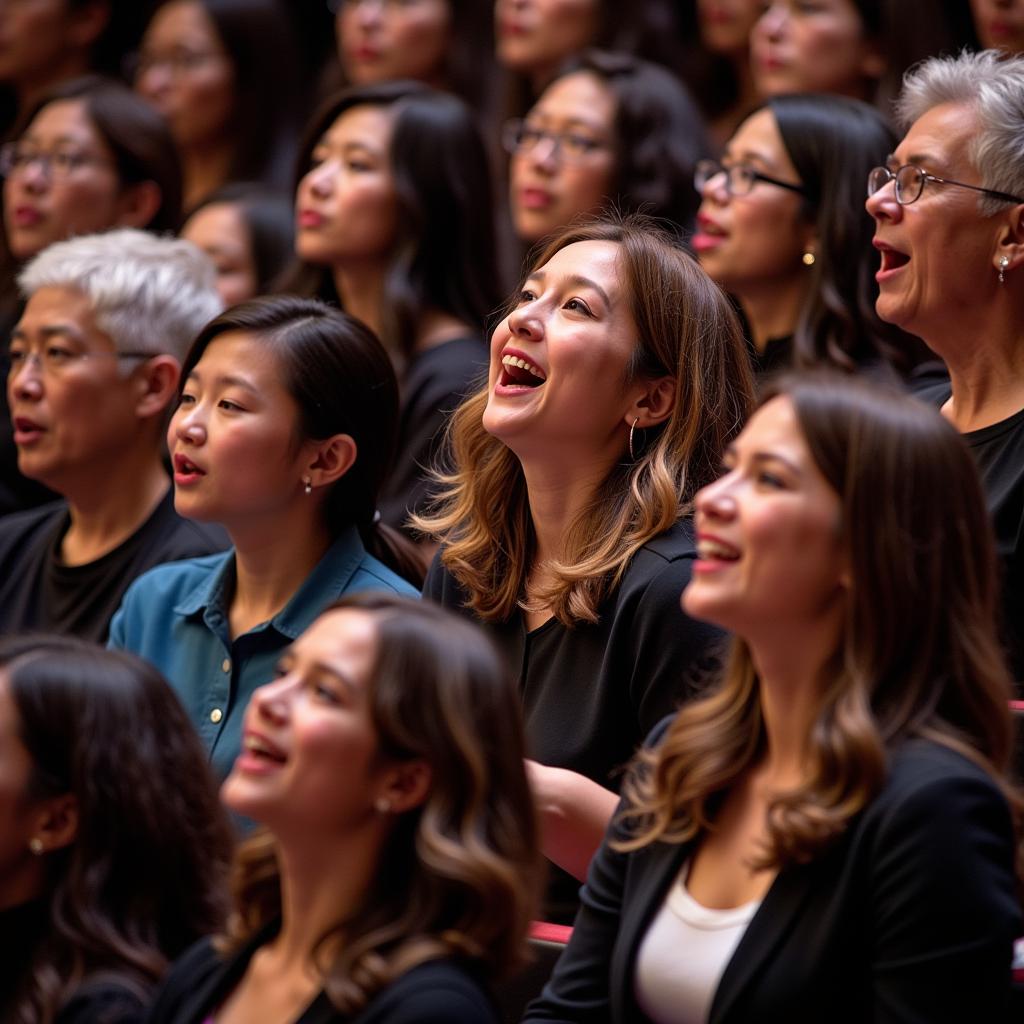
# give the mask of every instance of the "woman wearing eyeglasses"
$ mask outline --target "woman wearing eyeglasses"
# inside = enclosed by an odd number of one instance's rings
[[[671,73],[651,63],[624,54],[590,50],[564,68],[524,118],[506,123],[504,142],[510,154],[510,205],[514,229],[522,242],[530,244],[568,225],[574,218],[612,204],[624,213],[639,211],[669,221],[682,231],[691,229],[698,199],[691,183],[696,162],[709,151],[699,111],[685,87]]]
[[[982,477],[1003,566],[1003,627],[1017,681],[1024,679],[1024,140],[1024,56],[1001,59],[996,50],[927,61],[906,78],[898,109],[907,133],[883,168],[871,173],[867,209],[874,219],[879,316],[921,337],[945,363],[950,376],[921,390],[960,431],[974,454]]]
[[[832,96],[802,95],[774,97],[742,123],[726,146],[721,163],[701,162],[695,179],[702,196],[692,246],[707,273],[737,299],[747,321],[754,369],[760,376],[784,366],[826,364],[847,372],[865,368],[888,376],[890,365],[903,370],[914,358],[914,343],[875,315],[870,222],[861,212],[864,182],[871,167],[892,150],[895,139],[881,116],[864,102]]]

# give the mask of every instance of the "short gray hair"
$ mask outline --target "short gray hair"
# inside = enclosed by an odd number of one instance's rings
[[[967,104],[977,118],[978,128],[968,143],[968,153],[985,187],[1024,197],[1024,56],[1006,56],[993,49],[979,52],[963,52],[955,56],[930,58],[911,68],[904,77],[902,90],[896,104],[897,116],[904,130],[935,106],[946,103]],[[1005,208],[1005,200],[980,196],[980,211],[987,216]]]
[[[182,362],[198,331],[224,307],[215,289],[215,272],[208,258],[191,243],[134,229],[120,229],[102,233],[82,236],[52,244],[37,255],[18,276],[18,284],[26,299],[45,287],[64,287],[78,290],[88,298],[98,327],[111,337],[117,351],[168,354]]]

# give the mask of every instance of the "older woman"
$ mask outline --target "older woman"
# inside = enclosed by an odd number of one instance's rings
[[[981,473],[1003,569],[1003,625],[1016,679],[1024,679],[1024,57],[1002,59],[993,51],[929,60],[906,77],[898,108],[907,133],[885,166],[871,171],[867,208],[877,223],[873,246],[880,252],[878,312],[882,318],[920,336],[947,364],[950,379],[931,384],[921,391],[960,430],[974,454]]]

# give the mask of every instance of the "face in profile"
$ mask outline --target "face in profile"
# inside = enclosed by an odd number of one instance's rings
[[[352,832],[381,817],[375,805],[383,795],[386,771],[378,752],[378,736],[371,717],[369,689],[377,656],[377,629],[373,615],[353,608],[325,612],[285,653],[279,662],[277,678],[255,692],[246,711],[242,750],[221,792],[224,801],[230,809],[262,822],[279,834],[297,833],[338,835]]]
[[[324,134],[312,151],[310,168],[300,181],[296,198],[296,252],[300,259],[319,265],[386,264],[397,236],[398,202],[390,160],[394,113],[386,107],[362,105],[345,110]]]
[[[134,374],[143,363],[139,358],[118,356],[112,338],[98,327],[87,296],[74,288],[48,287],[39,289],[30,299],[12,334],[7,391],[20,472],[62,493],[83,481],[105,480],[121,454],[133,444],[140,428],[139,389]]]
[[[567,245],[525,279],[514,310],[496,327],[491,340],[488,399],[482,426],[521,456],[539,453],[548,458],[560,450],[583,451],[595,459],[620,453],[624,441],[628,409],[636,396],[627,382],[629,365],[638,343],[628,289],[622,275],[618,242],[584,241]]]
[[[532,243],[567,225],[577,216],[598,211],[608,200],[612,188],[616,161],[614,143],[616,100],[608,86],[596,75],[585,70],[560,77],[548,87],[523,121],[517,144],[513,148],[510,167],[510,198],[513,223],[518,237]]]
[[[765,8],[764,0],[697,0],[697,11],[701,44],[710,52],[727,56],[736,55],[747,55],[750,33]]]
[[[173,0],[157,9],[144,35],[139,56],[139,68],[135,81],[135,89],[165,117],[179,146],[185,149],[221,143],[230,134],[230,121],[235,99],[235,77],[232,63],[219,38],[215,26],[199,0]]]
[[[179,404],[171,420],[166,438],[174,469],[175,505],[180,515],[224,524],[228,529],[277,523],[280,517],[295,501],[303,499],[303,475],[311,457],[311,442],[299,440],[299,407],[285,386],[279,360],[266,340],[236,330],[215,337],[184,381]]]
[[[336,32],[339,55],[347,80],[356,85],[401,79],[413,79],[437,86],[443,86],[445,58],[451,38],[453,13],[448,0],[408,0],[401,4],[366,3],[361,0],[341,0],[336,17]]]
[[[193,243],[209,257],[216,271],[216,288],[226,308],[255,297],[259,290],[258,274],[252,246],[251,234],[239,204],[228,202],[215,202],[202,207],[191,216],[182,228],[181,237]]]
[[[30,123],[22,136],[8,150],[9,169],[3,187],[5,222],[9,247],[17,260],[28,260],[52,242],[117,226],[138,226],[135,211],[136,188],[122,188],[111,150],[95,128],[82,100],[57,100],[45,106]]]
[[[758,410],[725,454],[722,477],[699,492],[696,499],[697,561],[682,600],[684,610],[693,617],[716,623],[748,639],[793,627],[810,629],[835,620],[845,596],[846,562],[840,530],[840,499],[817,468],[800,427],[791,400],[776,396]]]
[[[756,89],[764,97],[788,93],[837,93],[858,98],[868,98],[874,81],[885,71],[884,61],[874,41],[867,37],[861,16],[853,0],[818,0],[813,4],[802,3],[797,0],[774,0],[766,8],[752,30],[750,42],[753,73]]]
[[[1024,53],[1024,0],[969,0],[975,28],[983,48],[1000,49],[1010,53]]]
[[[690,242],[703,269],[722,287],[742,298],[772,293],[808,276],[800,257],[811,243],[812,229],[802,215],[803,199],[799,193],[765,181],[753,179],[747,194],[734,195],[721,172],[705,184],[697,217],[697,231]],[[776,180],[799,185],[801,181],[787,153],[773,113],[765,107],[746,119],[727,144],[721,162],[728,167],[743,165]]]
[[[496,0],[495,11],[497,59],[504,66],[531,78],[540,85],[555,72],[562,61],[590,45],[597,34],[601,9],[601,0]]]

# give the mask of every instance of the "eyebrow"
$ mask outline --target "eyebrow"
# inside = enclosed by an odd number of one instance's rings
[[[83,333],[76,327],[70,324],[45,325],[38,329],[37,333],[44,341],[57,337],[64,337],[82,344],[85,339]],[[19,324],[12,329],[11,340],[26,340],[29,334]]]
[[[606,291],[596,282],[582,275],[576,274],[569,274],[565,279],[565,283],[579,287],[589,288],[597,292],[606,306],[610,309],[612,304]],[[547,273],[541,269],[531,273],[526,280],[536,280],[543,284],[547,279]]]
[[[779,462],[797,476],[802,476],[802,471],[799,465],[787,457],[775,451],[756,450],[749,453],[747,457],[752,462],[759,464],[767,462]],[[727,456],[738,457],[739,451],[735,443],[730,443],[724,451]]]
[[[258,394],[258,389],[249,381],[243,378],[228,374],[218,376],[214,379],[213,383],[219,386],[224,387],[234,386],[242,388],[254,394]],[[189,373],[187,379],[202,382],[201,375],[195,367]]]

